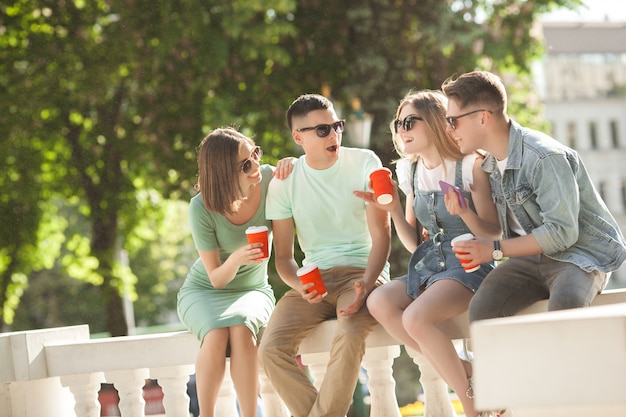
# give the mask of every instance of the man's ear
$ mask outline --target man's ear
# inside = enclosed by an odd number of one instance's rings
[[[483,111],[481,115],[481,125],[484,125],[491,120],[492,116],[492,114],[491,113],[487,111]]]
[[[300,135],[300,132],[298,132],[295,130],[291,131],[292,137],[295,143],[301,146],[302,146],[302,139]]]

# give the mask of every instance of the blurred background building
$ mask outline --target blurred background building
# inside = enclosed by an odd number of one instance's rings
[[[551,125],[551,136],[579,151],[596,186],[610,210],[620,225],[622,232],[626,233],[626,19],[621,22],[609,21],[607,16],[606,21],[590,22],[543,22],[542,27],[545,40],[546,53],[540,64],[536,66],[535,77],[541,100],[544,106],[544,117]],[[626,265],[614,273],[608,288],[626,287]]]

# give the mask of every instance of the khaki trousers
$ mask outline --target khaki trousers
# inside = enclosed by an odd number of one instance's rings
[[[345,416],[350,406],[365,349],[365,339],[376,324],[375,319],[370,315],[365,303],[358,312],[350,316],[338,316],[338,312],[354,300],[354,282],[362,278],[364,269],[356,267],[334,267],[321,272],[329,294],[318,304],[308,304],[296,290],[290,290],[279,300],[261,339],[259,350],[259,357],[268,377],[294,417],[338,417]],[[296,362],[297,351],[303,339],[307,337],[320,322],[337,317],[337,330],[332,342],[329,361],[326,374],[318,392],[303,369]]]

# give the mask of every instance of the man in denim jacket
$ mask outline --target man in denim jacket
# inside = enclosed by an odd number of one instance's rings
[[[605,285],[610,272],[619,268],[626,258],[626,243],[618,225],[597,192],[578,153],[545,134],[523,127],[509,118],[506,112],[507,96],[502,80],[490,72],[474,71],[445,82],[442,88],[449,100],[447,109],[448,131],[454,135],[464,154],[481,148],[489,153],[481,167],[489,174],[492,192],[504,233],[504,241],[492,241],[480,238],[456,246],[457,250],[469,251],[469,255],[456,255],[461,259],[472,259],[470,266],[505,257],[509,258],[492,271],[485,279],[472,300],[469,310],[470,321],[513,315],[539,300],[548,299],[549,311],[588,306]]]

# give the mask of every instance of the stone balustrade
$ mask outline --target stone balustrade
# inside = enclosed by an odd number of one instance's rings
[[[98,392],[102,383],[112,383],[119,392],[121,416],[144,416],[145,403],[141,395],[146,379],[156,379],[162,388],[164,409],[168,417],[189,417],[189,399],[186,393],[187,382],[194,369],[199,343],[189,332],[173,332],[149,335],[99,339],[90,339],[88,325],[0,334],[0,417],[69,417],[99,417]],[[371,397],[371,417],[400,417],[391,366],[400,352],[399,344],[378,325],[368,339],[363,365],[368,374],[368,386]],[[479,375],[491,375],[481,367],[493,370],[491,359],[499,366],[506,360],[517,362],[519,346],[514,343],[482,352],[474,349],[482,359],[475,364],[477,399],[479,406],[500,406],[503,402],[516,409],[521,403],[526,409],[534,397],[531,386],[520,392],[520,383],[498,402],[493,402],[495,391],[508,388]],[[449,400],[447,387],[424,358],[416,352],[408,352],[421,370],[421,382],[425,392],[426,416],[449,417],[455,416]],[[328,358],[329,347],[334,333],[335,321],[323,322],[304,342],[300,349],[301,361],[307,366],[316,381],[322,381]],[[626,375],[626,346],[623,321],[622,332],[606,333],[597,351],[598,359],[609,352],[608,359],[616,362],[616,368]],[[288,417],[288,412],[263,373],[260,377],[262,414],[267,417]],[[217,414],[221,417],[237,417],[234,389],[227,370],[220,394]],[[442,324],[442,328],[453,339],[467,339],[470,335],[469,323],[465,314]],[[626,303],[626,290],[605,292],[596,298],[594,305]],[[581,330],[587,342],[570,345],[566,355],[576,358],[578,349],[600,340]],[[594,314],[594,309],[581,309],[570,319],[586,327],[585,316]],[[482,349],[492,335],[472,332],[472,342]],[[513,317],[497,323],[498,330],[505,333],[517,328]],[[523,314],[545,311],[546,303],[540,302],[525,310]],[[545,367],[544,372],[561,374],[571,369]],[[528,334],[528,339],[541,346],[539,334]],[[564,415],[553,412],[569,404],[555,404],[550,415]],[[609,350],[602,347],[616,341],[623,344]],[[492,354],[494,349],[509,353],[505,358]],[[526,320],[542,322],[546,319],[540,314]],[[527,403],[514,402],[512,398],[525,397]],[[575,382],[584,387],[589,385],[589,379]],[[615,380],[623,391],[625,382]],[[547,320],[560,327],[560,320]],[[567,401],[572,397],[562,397],[558,401]],[[556,317],[554,312],[545,316]]]

